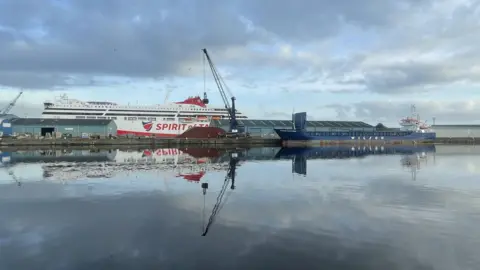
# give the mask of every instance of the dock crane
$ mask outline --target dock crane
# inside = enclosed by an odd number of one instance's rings
[[[225,135],[228,137],[244,137],[249,135],[245,133],[243,126],[238,123],[236,116],[235,98],[225,83],[223,79],[217,71],[216,67],[211,59],[206,48],[202,49],[202,50],[207,60],[213,75],[215,81],[229,116],[229,131]],[[228,92],[231,100],[231,106],[225,91],[226,90]]]
[[[230,155],[229,165],[227,173],[219,195],[217,197],[216,202],[213,208],[211,213],[207,225],[204,224],[202,236],[206,236],[210,228],[215,220],[217,214],[223,207],[226,201],[223,201],[223,197],[230,183],[230,189],[233,190],[235,189],[235,184],[236,170],[239,160],[239,156],[237,152],[231,152]],[[208,183],[202,183],[203,194],[205,199],[206,192],[208,188]]]
[[[23,91],[20,91],[20,93],[6,106],[1,112],[0,110],[0,115],[5,115],[9,113],[12,108],[13,108],[20,97],[23,93]]]

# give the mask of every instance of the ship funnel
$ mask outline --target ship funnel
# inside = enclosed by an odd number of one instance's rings
[[[292,115],[292,121],[294,125],[294,129],[297,130],[304,130],[306,125],[306,112],[299,112],[301,113],[296,113]]]

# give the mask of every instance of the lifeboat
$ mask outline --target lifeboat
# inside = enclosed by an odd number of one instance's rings
[[[401,119],[402,124],[403,123],[412,124],[417,124],[420,122],[417,119],[409,117]]]
[[[425,124],[423,124],[418,127],[421,129],[428,129],[431,127]]]
[[[219,120],[222,118],[219,116],[214,116],[213,115],[212,120]]]
[[[180,122],[188,123],[193,122],[193,119],[189,117],[185,118],[180,118]]]

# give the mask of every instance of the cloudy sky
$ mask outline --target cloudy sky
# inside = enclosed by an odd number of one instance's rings
[[[201,48],[207,48],[219,70],[237,99],[239,109],[253,118],[286,119],[292,111],[307,111],[311,120],[347,119],[391,123],[408,113],[410,104],[415,103],[424,120],[436,117],[436,123],[480,123],[480,63],[480,2],[472,0],[377,0],[349,1],[305,0],[299,1],[277,0],[174,0],[0,0],[0,106],[12,99],[21,88],[26,90],[14,112],[22,116],[40,114],[42,101],[66,92],[70,97],[145,104],[163,103],[167,92],[171,92],[169,102],[204,92],[204,68]],[[209,69],[206,69],[206,88],[212,104],[222,106],[221,100]]]

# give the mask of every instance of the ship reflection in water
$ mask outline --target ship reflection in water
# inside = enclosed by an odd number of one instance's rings
[[[355,158],[365,157],[371,155],[401,155],[401,163],[403,167],[410,168],[412,172],[412,178],[416,178],[416,173],[420,168],[420,163],[427,160],[427,153],[435,153],[435,145],[422,145],[418,146],[400,145],[368,146],[363,145],[359,146],[351,146],[340,145],[336,146],[312,147],[311,148],[297,147],[282,148],[277,154],[276,158],[292,158],[292,173],[303,175],[307,175],[307,159],[332,159]]]
[[[480,181],[480,148],[464,146],[392,146],[363,146],[304,148],[201,149],[82,150],[30,151],[1,151],[0,172],[0,269],[273,269],[323,269],[476,269],[480,263],[477,252],[480,247]]]

